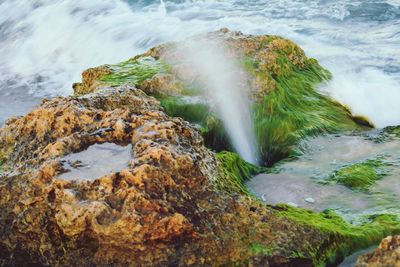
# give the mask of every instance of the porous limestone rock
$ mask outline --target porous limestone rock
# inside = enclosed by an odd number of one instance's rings
[[[164,65],[155,61],[164,55],[172,44],[153,48],[143,56],[154,58],[134,58],[118,66],[103,66],[83,72],[83,83],[74,85],[75,95],[44,100],[42,104],[24,116],[10,119],[0,131],[0,265],[25,266],[208,266],[232,265],[275,266],[310,266],[335,261],[336,252],[342,254],[358,248],[351,238],[361,236],[353,227],[331,214],[319,214],[287,207],[269,207],[252,197],[222,190],[220,176],[231,172],[221,171],[222,165],[212,151],[205,147],[202,136],[194,126],[180,118],[168,116],[155,98],[146,94],[141,87],[149,93],[157,91],[168,80],[170,92],[174,92],[177,77],[165,76]],[[70,154],[82,151],[94,144],[112,143],[123,146],[131,145],[131,159],[128,167],[95,179],[60,179],[60,174],[64,172],[62,158]],[[302,67],[305,61],[302,50],[290,42],[277,37],[264,36],[247,38],[240,33],[223,30],[210,35],[227,35],[235,48],[232,53],[252,53],[260,47],[269,51],[282,50],[293,66]],[[266,69],[276,58],[262,54]],[[274,91],[273,82],[263,83],[265,91]],[[286,68],[275,68],[276,75],[285,75]],[[372,229],[380,222],[372,222]],[[383,230],[373,232],[379,236]],[[115,70],[121,71],[115,76]]]
[[[400,267],[400,236],[398,235],[396,236],[390,236],[382,240],[378,248],[372,252],[365,255],[361,256],[357,259],[356,267]]]
[[[311,259],[290,256],[291,247],[307,250],[301,233],[311,233],[310,242],[324,242],[324,234],[310,227],[298,225],[273,215],[271,210],[254,200],[237,195],[233,196],[214,189],[213,181],[218,176],[215,155],[205,147],[199,133],[182,119],[169,117],[161,111],[157,100],[128,85],[116,88],[97,88],[92,93],[79,97],[58,97],[51,100],[44,100],[40,106],[25,116],[11,119],[0,131],[0,152],[9,171],[2,173],[0,180],[0,265],[16,265],[87,266],[91,265],[106,266],[112,264],[138,266],[172,265],[177,266],[230,264],[234,262],[251,262],[265,266],[276,261],[282,265],[298,261],[311,264]],[[91,180],[64,180],[57,177],[63,170],[61,157],[87,148],[92,145],[106,142],[132,146],[132,158],[128,168]],[[279,248],[274,255],[264,256],[264,251],[251,249],[253,245]]]

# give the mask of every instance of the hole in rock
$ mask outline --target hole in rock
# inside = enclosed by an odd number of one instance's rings
[[[70,154],[60,159],[64,172],[58,176],[58,178],[68,180],[93,180],[108,174],[119,171],[128,167],[131,156],[131,145],[122,146],[111,143],[105,143],[101,144],[95,144],[83,151],[76,153]]]

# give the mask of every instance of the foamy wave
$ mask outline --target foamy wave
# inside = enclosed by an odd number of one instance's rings
[[[72,0],[38,0],[26,1],[0,0],[0,70],[2,74],[0,78],[0,94],[11,91],[15,88],[23,88],[37,96],[65,95],[71,93],[71,83],[80,80],[81,71],[92,66],[121,61],[162,42],[181,39],[191,35],[226,27],[252,34],[278,34],[298,42],[310,56],[316,57],[322,64],[333,71],[335,78],[331,85],[325,89],[333,97],[349,106],[357,114],[367,116],[376,126],[385,126],[391,124],[400,124],[400,105],[394,105],[396,101],[400,102],[400,63],[399,48],[400,38],[399,29],[400,7],[396,1],[348,0],[308,1],[294,0],[270,0],[267,5],[264,1],[192,1],[186,0],[176,1],[164,0],[164,5],[158,0],[123,1],[119,0],[86,1]],[[389,105],[372,104],[367,101],[357,102],[351,99],[359,99],[362,94],[376,98],[377,103],[394,103]],[[356,98],[353,92],[359,92]],[[376,92],[385,92],[376,96]]]

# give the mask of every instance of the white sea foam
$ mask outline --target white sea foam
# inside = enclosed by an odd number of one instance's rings
[[[334,71],[335,75],[332,81],[320,89],[340,102],[349,107],[354,115],[365,116],[373,123],[375,127],[381,128],[390,125],[398,125],[400,122],[400,87],[398,82],[394,78],[375,68],[364,68],[358,71],[354,69],[343,67]]]
[[[79,81],[81,71],[92,66],[121,61],[162,42],[181,39],[194,34],[215,30],[224,27],[253,34],[278,34],[291,39],[300,44],[310,56],[316,57],[322,65],[332,70],[335,78],[324,90],[333,97],[349,106],[355,114],[367,116],[377,127],[400,123],[400,104],[399,92],[400,88],[400,33],[400,8],[397,0],[354,0],[307,0],[270,0],[267,5],[264,1],[175,1],[167,0],[141,1],[101,0],[96,1],[62,0],[0,0],[0,73],[0,96],[13,92],[15,88],[26,87],[25,91],[40,96],[65,95],[71,93],[71,82]]]

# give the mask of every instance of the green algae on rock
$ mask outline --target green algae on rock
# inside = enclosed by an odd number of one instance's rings
[[[385,170],[385,166],[389,166],[392,165],[381,158],[377,158],[375,159],[371,159],[361,162],[352,164],[341,168],[331,174],[327,181],[330,182],[336,182],[344,185],[352,189],[357,190],[368,190],[369,187],[373,185],[379,180],[383,178],[387,173]]]
[[[365,127],[358,124],[360,118],[354,119],[346,108],[316,91],[316,87],[321,83],[330,79],[331,74],[320,66],[316,60],[307,58],[303,50],[293,42],[277,36],[252,36],[223,29],[197,38],[217,39],[227,45],[231,53],[242,66],[247,73],[248,93],[253,101],[253,110],[254,126],[262,162],[269,165],[295,152],[296,146],[303,138],[320,134],[357,130]],[[190,90],[194,85],[191,81],[196,80],[188,70],[191,66],[185,66],[179,59],[179,52],[180,42],[156,47],[143,54],[125,62],[107,68],[110,73],[103,74],[96,78],[98,82],[105,82],[110,85],[118,85],[125,82],[133,84],[158,98],[169,115],[182,117],[193,123],[199,123],[208,146],[218,151],[231,149],[227,136],[223,130],[223,125],[213,118],[218,118],[212,109],[206,108],[196,103],[188,103],[182,104],[182,97],[188,93],[204,97],[199,90]],[[87,83],[84,72],[82,86],[89,88]],[[367,121],[361,125],[370,125]]]
[[[151,57],[136,57],[114,65],[107,65],[111,72],[101,77],[99,80],[100,81],[109,86],[117,86],[121,85],[125,83],[134,86],[139,86],[146,80],[154,76],[159,73],[165,72],[166,65],[158,61]]]
[[[369,215],[364,217],[364,223],[359,225],[350,224],[334,212],[327,210],[321,213],[317,213],[307,210],[299,208],[295,208],[287,205],[278,205],[273,208],[278,210],[279,215],[304,225],[310,226],[324,232],[329,236],[340,236],[341,242],[332,242],[330,249],[323,250],[323,247],[315,247],[309,246],[307,251],[308,256],[314,259],[313,266],[323,266],[340,262],[345,256],[350,254],[355,251],[368,247],[379,242],[384,237],[390,234],[396,233],[400,233],[400,219],[399,215],[387,214]]]
[[[400,137],[400,126],[390,126],[383,129],[383,131],[387,133],[395,135],[399,137]]]
[[[86,70],[82,75],[83,79],[83,83],[75,83],[73,86],[75,95],[78,96],[92,92],[96,86],[109,86],[116,87],[125,84],[133,86],[140,87],[144,81],[153,77],[157,74],[162,74],[167,72],[168,66],[162,62],[158,61],[151,57],[142,56],[138,56],[123,62],[112,65],[106,65]]]
[[[163,109],[169,116],[180,117],[190,122],[198,127],[204,139],[206,146],[218,151],[231,150],[232,146],[223,126],[222,122],[204,101],[191,101],[192,96],[187,98],[190,98],[186,100],[181,96],[159,96],[158,98]]]
[[[219,174],[215,181],[216,187],[220,190],[231,193],[239,193],[249,195],[248,190],[245,185],[245,181],[250,179],[254,175],[259,173],[264,169],[254,165],[243,160],[238,154],[231,152],[223,151],[216,154],[216,158],[219,164]]]
[[[269,266],[312,266],[332,263],[347,253],[372,242],[384,233],[395,233],[400,227],[393,216],[381,215],[360,226],[351,226],[332,214],[320,214],[283,206],[273,207],[267,206],[248,194],[244,181],[261,169],[242,160],[237,154],[230,152],[213,153],[205,147],[201,133],[210,147],[223,149],[230,146],[220,122],[210,108],[200,103],[186,103],[183,99],[189,89],[170,66],[164,65],[164,56],[172,50],[171,45],[162,45],[128,61],[115,65],[106,65],[84,71],[82,84],[74,84],[75,96],[44,101],[41,106],[23,117],[15,119],[0,130],[0,153],[9,165],[18,170],[18,174],[2,178],[0,182],[0,265],[19,265],[27,262],[40,265],[133,265],[207,266],[238,265]],[[359,129],[345,108],[315,92],[315,86],[330,75],[314,60],[306,58],[303,50],[293,43],[277,36],[247,36],[240,33],[223,30],[206,35],[210,38],[222,38],[241,62],[254,62],[247,70],[249,74],[249,92],[254,102],[254,110],[259,139],[271,138],[271,142],[260,142],[264,161],[270,163],[288,154],[301,138],[319,133]],[[59,178],[61,157],[81,151],[92,145],[101,143],[132,144],[132,160],[127,168],[91,181],[66,181]],[[312,120],[308,120],[306,112],[312,113]],[[271,133],[263,133],[271,124]],[[272,150],[272,155],[265,154],[268,148]],[[194,124],[200,124],[198,132]],[[184,117],[189,123],[177,117]],[[338,118],[344,119],[342,125]]]
[[[295,146],[303,139],[325,133],[333,133],[341,131],[349,131],[359,129],[359,126],[355,123],[347,110],[342,106],[315,91],[315,87],[324,80],[324,76],[322,76],[325,71],[318,66],[311,66],[307,69],[294,71],[283,78],[277,78],[276,89],[263,98],[264,99],[254,105],[254,122],[261,155],[264,155],[265,161],[273,163],[278,160],[286,157],[295,151]]]
[[[0,153],[6,153],[7,163],[17,171],[0,178],[0,265],[22,265],[26,264],[67,266],[74,265],[120,266],[161,265],[188,266],[228,265],[285,266],[300,263],[310,266],[315,262],[326,261],[326,251],[334,251],[338,244],[345,244],[350,241],[343,238],[342,233],[329,232],[280,216],[280,212],[259,202],[252,197],[229,193],[240,190],[231,184],[240,183],[259,168],[243,162],[235,153],[227,152],[216,155],[204,147],[200,134],[182,119],[169,117],[163,112],[159,102],[134,87],[95,87],[92,93],[79,97],[59,97],[45,101],[33,111],[22,117],[10,121],[0,131]],[[66,155],[83,150],[93,145],[102,143],[131,144],[131,160],[128,168],[94,179],[70,180],[60,179],[60,160]],[[318,249],[319,254],[310,254],[312,248]]]

